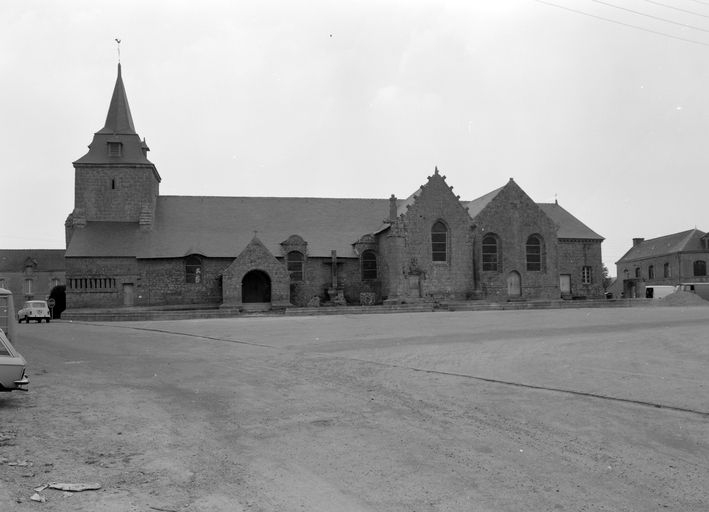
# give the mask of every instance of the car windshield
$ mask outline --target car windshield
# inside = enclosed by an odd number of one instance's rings
[[[46,303],[44,302],[32,302],[30,306],[31,307],[36,308],[40,308],[47,307]]]
[[[5,336],[1,329],[0,330],[0,356],[11,356],[11,354],[8,347],[6,346],[5,341]]]

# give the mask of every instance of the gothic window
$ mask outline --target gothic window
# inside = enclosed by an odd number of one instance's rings
[[[583,266],[582,269],[582,283],[585,284],[591,284],[592,282],[592,267],[588,266]]]
[[[432,261],[437,262],[448,262],[448,248],[449,244],[448,237],[448,230],[445,224],[441,221],[437,221],[433,226],[431,230],[432,250]]]
[[[526,245],[526,261],[527,271],[542,271],[542,244],[540,239],[537,235],[533,235],[528,238]]]
[[[636,267],[635,270],[635,277],[637,278],[641,278],[641,269],[640,267]]]
[[[198,284],[202,283],[203,278],[202,273],[202,260],[197,256],[193,255],[185,258],[185,273],[186,283]]]
[[[500,270],[499,265],[499,246],[497,238],[492,235],[486,235],[482,241],[482,267],[483,271],[497,272]]]
[[[654,280],[655,278],[655,270],[653,265],[650,265],[648,269],[648,279],[650,280]]]
[[[665,263],[663,269],[663,274],[664,278],[670,278],[671,276],[670,265],[669,263]]]
[[[371,250],[367,250],[363,252],[361,259],[362,269],[362,280],[376,280],[378,276],[377,258],[375,252]]]
[[[698,277],[707,275],[706,267],[706,263],[705,261],[697,260],[699,261],[695,261],[693,265],[694,275]]]
[[[290,273],[290,279],[293,283],[293,281],[304,281],[304,275],[303,254],[297,251],[292,251],[287,254],[287,269]]]

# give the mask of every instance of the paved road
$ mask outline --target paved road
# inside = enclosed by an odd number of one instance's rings
[[[20,325],[20,349],[29,362],[32,392],[0,396],[1,429],[6,440],[0,447],[0,456],[28,466],[0,465],[8,505],[17,510],[47,510],[324,511],[709,510],[708,361],[709,308],[654,308],[650,309],[435,313],[339,317],[263,318],[91,324],[60,323]],[[64,497],[61,491],[44,490],[45,504],[28,501],[36,486],[52,481],[101,482],[102,489]]]

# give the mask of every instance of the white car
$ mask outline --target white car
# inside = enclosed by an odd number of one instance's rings
[[[0,392],[9,392],[15,390],[27,391],[29,380],[26,375],[26,360],[17,352],[9,341],[2,329],[0,329]]]
[[[50,321],[50,310],[46,301],[34,300],[25,302],[22,309],[20,309],[17,315],[19,324],[24,320],[28,324],[31,319],[41,323],[44,318],[48,324]]]

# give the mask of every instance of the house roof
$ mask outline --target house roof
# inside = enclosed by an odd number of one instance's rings
[[[476,199],[471,201],[461,201],[462,205],[467,208],[471,218],[475,218],[497,195],[501,191],[505,188],[503,186]]]
[[[596,240],[604,240],[604,237],[599,235],[562,207],[556,203],[537,203],[540,208],[546,213],[559,228],[557,235],[559,239],[573,239]]]
[[[706,234],[702,231],[695,229],[685,231],[652,239],[645,240],[635,245],[618,260],[617,264],[637,260],[661,256],[681,252],[703,250],[702,239]]]
[[[64,258],[65,251],[61,249],[56,250],[52,249],[20,249],[18,250],[0,250],[0,271],[7,272],[20,272],[24,270],[25,261],[30,258],[37,263],[36,271],[65,271],[66,266]]]
[[[273,255],[282,255],[281,244],[292,235],[300,235],[308,244],[308,255],[312,257],[329,257],[334,249],[340,257],[356,257],[353,246],[363,235],[373,232],[389,214],[389,199],[236,197],[161,196],[157,200],[156,213],[152,230],[140,230],[137,223],[88,222],[85,228],[77,228],[73,233],[66,257],[89,257],[134,256],[140,258],[172,258],[195,254],[211,257],[235,257],[248,245],[255,233]]]

